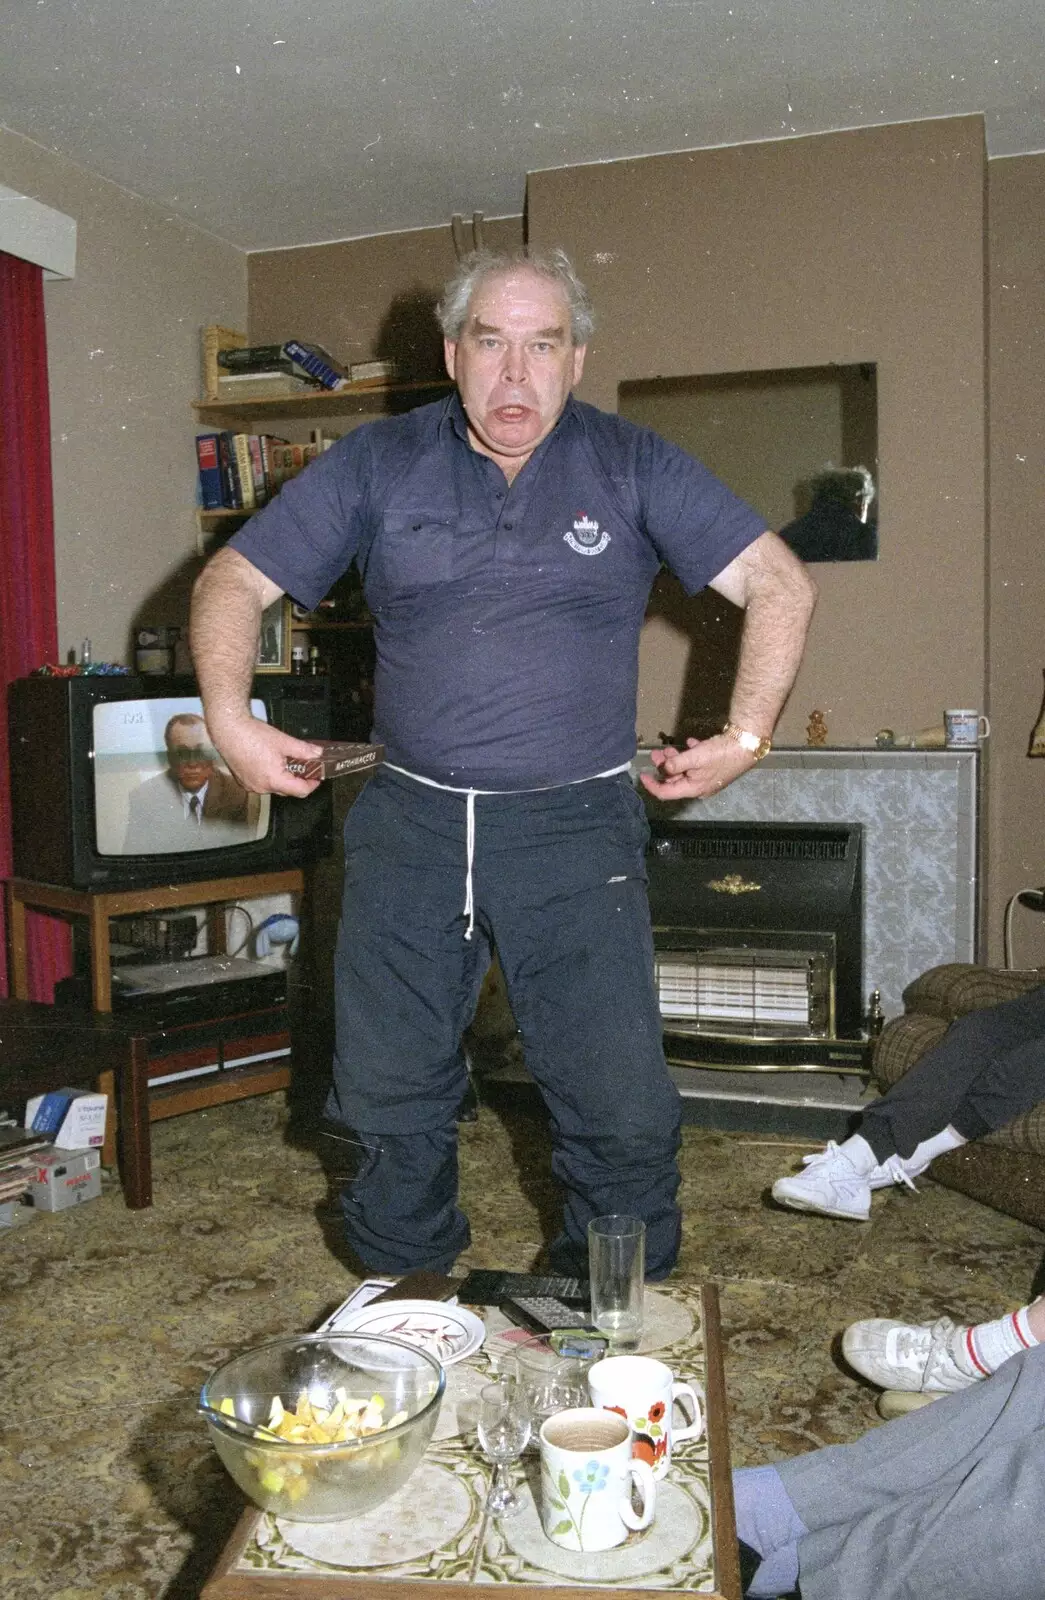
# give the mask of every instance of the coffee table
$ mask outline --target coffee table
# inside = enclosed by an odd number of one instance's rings
[[[491,1368],[487,1347],[447,1370],[447,1391],[436,1432],[422,1463],[399,1493],[367,1516],[337,1524],[293,1523],[253,1509],[243,1513],[200,1600],[400,1600],[482,1600],[484,1591],[517,1600],[585,1600],[611,1593],[621,1600],[649,1600],[650,1594],[698,1593],[710,1600],[740,1600],[718,1299],[715,1285],[669,1285],[647,1292],[647,1327],[640,1349],[670,1364],[677,1378],[696,1382],[704,1389],[706,1426],[702,1439],[678,1447],[668,1476],[658,1484],[658,1506],[653,1525],[614,1550],[586,1555],[564,1551],[543,1536],[534,1499],[536,1456],[526,1456],[516,1470],[525,1506],[514,1518],[487,1519],[483,1507],[491,1469],[479,1454],[468,1409]],[[497,1311],[485,1311],[490,1346],[509,1327]]]

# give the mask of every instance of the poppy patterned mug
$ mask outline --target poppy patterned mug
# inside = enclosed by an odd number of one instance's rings
[[[593,1405],[617,1414],[627,1422],[632,1431],[633,1456],[650,1464],[657,1479],[664,1477],[670,1465],[673,1447],[681,1442],[698,1439],[704,1429],[700,1397],[692,1384],[675,1381],[671,1369],[662,1362],[643,1356],[622,1355],[603,1358],[588,1370],[588,1386]],[[683,1414],[688,1413],[689,1421],[675,1422],[675,1407]]]
[[[622,1418],[591,1406],[563,1410],[546,1419],[540,1430],[541,1478],[539,1504],[542,1527],[549,1540],[570,1551],[592,1552],[610,1549],[623,1543],[631,1532],[644,1530],[653,1521],[657,1488],[651,1467],[632,1456],[630,1427]]]

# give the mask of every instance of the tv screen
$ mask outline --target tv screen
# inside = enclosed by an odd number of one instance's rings
[[[95,846],[102,857],[165,855],[219,849],[263,839],[269,832],[271,797],[248,793],[233,776],[210,740],[200,699],[191,695],[97,703],[92,709],[95,780]],[[251,708],[254,717],[268,721],[264,702],[253,698]]]

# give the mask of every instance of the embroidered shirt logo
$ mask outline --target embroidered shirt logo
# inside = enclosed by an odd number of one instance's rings
[[[576,553],[586,556],[593,556],[602,553],[610,542],[609,534],[600,530],[598,522],[589,517],[584,512],[574,522],[572,530],[563,535],[564,540]]]

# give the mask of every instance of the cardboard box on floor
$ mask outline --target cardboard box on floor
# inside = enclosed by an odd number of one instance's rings
[[[71,1089],[54,1091],[52,1099],[62,1096],[67,1098],[60,1123],[53,1131],[49,1127],[43,1130],[57,1150],[77,1151],[101,1147],[104,1141],[107,1100],[106,1095]],[[27,1130],[32,1129],[37,1114],[46,1097],[41,1095],[31,1098],[26,1105],[24,1125]]]
[[[30,1185],[29,1193],[35,1208],[56,1213],[101,1195],[100,1152],[95,1149],[43,1151],[37,1158]]]

